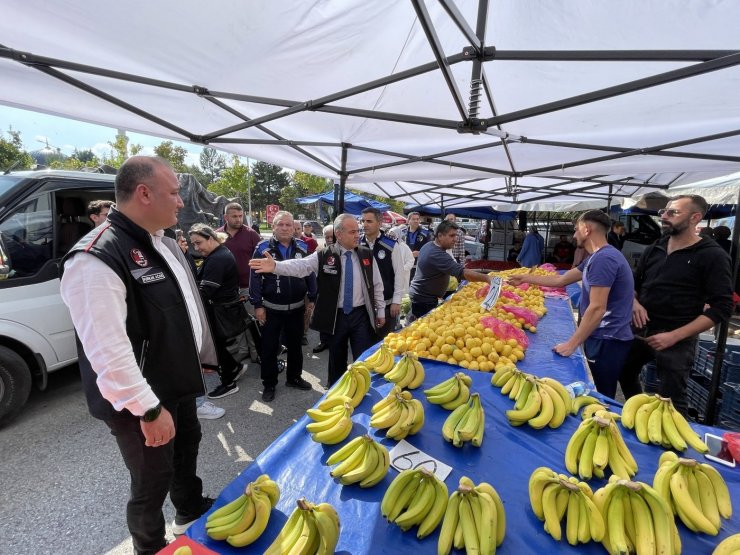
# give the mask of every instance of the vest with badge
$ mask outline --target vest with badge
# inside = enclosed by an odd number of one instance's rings
[[[283,276],[278,276],[272,273],[260,274],[255,273],[252,280],[256,277],[258,282],[253,287],[250,280],[250,299],[256,308],[264,307],[269,308],[278,306],[284,308],[294,304],[296,309],[304,305],[304,300],[308,291],[306,278]],[[280,250],[278,241],[273,237],[259,243],[256,248],[254,258],[264,258],[267,251],[277,261],[286,260]],[[308,257],[308,247],[305,242],[292,238],[290,246],[289,259],[298,259]]]
[[[420,225],[417,229],[415,237],[413,243],[411,240],[411,233],[409,228],[406,231],[405,241],[409,247],[412,251],[416,251],[420,250],[423,245],[427,243],[430,239],[430,233],[428,230],[424,230]]]
[[[333,334],[336,322],[337,310],[341,308],[338,304],[338,295],[342,284],[341,279],[343,258],[338,245],[330,245],[316,252],[319,271],[317,276],[318,294],[310,326],[313,330]],[[364,296],[365,306],[373,329],[376,315],[374,298],[373,275],[373,264],[374,258],[371,250],[366,247],[358,246],[355,251],[359,257],[362,270],[362,282],[366,292]]]
[[[121,213],[112,209],[108,216],[108,223],[87,233],[65,256],[61,263],[81,252],[92,254],[112,269],[122,281],[126,289],[126,332],[138,365],[144,378],[160,401],[165,404],[204,395],[204,387],[197,345],[193,336],[188,309],[175,276],[153,244],[148,232],[135,224]],[[96,383],[97,377],[78,342],[79,366],[89,409],[92,416],[105,420],[113,418],[118,414],[110,403],[102,397]],[[199,295],[196,289],[194,295],[199,303]],[[215,364],[215,355],[213,360],[202,363]],[[175,241],[164,236],[163,241]]]
[[[388,301],[392,300],[394,293],[394,288],[395,272],[393,267],[392,258],[393,250],[398,243],[381,232],[374,243],[372,250],[374,256],[383,282],[384,292],[384,299]],[[363,246],[369,248],[367,239],[363,236],[360,242]]]

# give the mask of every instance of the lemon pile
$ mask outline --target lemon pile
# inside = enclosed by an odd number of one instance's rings
[[[518,328],[536,332],[536,327],[527,325],[525,321],[500,308],[503,304],[526,307],[541,317],[546,313],[543,294],[539,287],[530,285],[527,291],[505,284],[501,291],[510,291],[521,297],[520,303],[501,295],[493,308],[488,312],[481,307],[481,298],[476,297],[476,292],[487,284],[480,282],[473,282],[467,284],[435,310],[397,333],[390,333],[384,341],[396,356],[409,351],[421,357],[457,365],[467,369],[491,372],[513,367],[525,357],[525,348],[515,339],[503,339],[496,336],[493,331],[482,324],[480,318],[487,316],[493,316]],[[494,274],[504,278],[513,273],[527,271],[527,269],[516,269]],[[543,269],[534,272],[545,274]]]

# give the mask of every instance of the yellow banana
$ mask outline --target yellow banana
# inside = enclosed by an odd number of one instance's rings
[[[331,466],[345,460],[348,457],[361,445],[365,442],[369,436],[365,435],[366,436],[357,436],[327,458],[326,464]]]
[[[339,539],[340,529],[339,517],[334,508],[329,503],[321,503],[313,507],[313,513],[319,538],[319,548],[316,552],[317,555],[333,555]]]
[[[386,435],[387,438],[398,440],[405,438],[411,428],[413,420],[414,414],[412,413],[408,402],[402,402],[398,420],[387,430]]]
[[[675,505],[680,518],[689,528],[694,528],[699,531],[711,535],[718,535],[718,530],[707,518],[702,512],[700,507],[696,506],[690,494],[686,472],[683,467],[671,476],[670,481],[671,496]]]
[[[442,408],[449,410],[453,410],[462,405],[468,402],[470,395],[470,387],[463,380],[459,380],[458,395],[450,401],[441,404]]]
[[[502,387],[508,380],[514,372],[514,368],[508,367],[505,369],[500,371],[496,371],[491,378],[491,385],[498,387]]]
[[[253,493],[246,496],[248,499],[243,508],[237,512],[238,518],[226,524],[211,527],[206,529],[208,536],[215,540],[224,540],[233,535],[241,532],[247,529],[253,523],[255,516],[255,507]]]
[[[697,470],[706,474],[713,486],[717,502],[719,513],[723,518],[728,519],[732,516],[732,505],[728,487],[721,474],[711,465],[704,463],[697,464]]]
[[[343,441],[348,436],[352,429],[352,421],[350,417],[352,413],[352,409],[350,406],[345,412],[344,417],[337,422],[335,426],[329,429],[312,434],[312,439],[319,443],[332,445]]]
[[[618,487],[613,490],[610,499],[605,506],[606,510],[607,532],[610,544],[615,553],[624,554],[630,553],[625,532],[624,513],[622,498],[625,493],[625,487]]]
[[[368,368],[374,369],[376,367],[382,362],[383,358],[383,350],[382,348],[384,344],[381,344],[381,347],[377,349],[374,353],[367,357],[364,362]]]
[[[630,489],[625,487],[621,500],[625,535],[627,541],[628,549],[632,552],[636,552],[636,530],[635,519],[631,508],[630,493]]]
[[[580,453],[578,463],[578,475],[583,479],[587,480],[591,479],[594,474],[593,456],[599,434],[599,429],[597,425],[594,425],[583,443],[583,447]]]
[[[336,395],[338,396],[327,397],[320,402],[315,409],[309,409],[307,412],[312,419],[316,421],[324,419],[331,416],[332,410],[337,407],[343,407],[345,403],[351,402],[351,398],[343,395]],[[312,416],[314,413],[317,417]]]
[[[265,494],[255,491],[253,495],[253,502],[255,510],[254,517],[250,525],[239,533],[227,537],[226,540],[229,544],[235,547],[242,547],[250,544],[257,540],[267,527],[272,507],[269,498]]]
[[[411,360],[411,365],[414,370],[414,378],[406,385],[410,389],[416,389],[421,386],[425,378],[425,371],[421,362],[414,356]]]
[[[496,512],[497,508],[494,501],[488,493],[484,493],[478,492],[478,497],[480,508],[480,525],[477,527],[480,553],[485,554],[490,554],[495,552],[496,546],[496,534],[497,516]]]
[[[401,393],[402,390],[395,384],[391,389],[389,393],[382,399],[373,405],[371,409],[371,414],[373,415],[381,411],[382,409],[392,405],[392,404],[396,402],[397,398],[396,396]]]
[[[448,489],[444,482],[435,477],[433,481],[435,490],[435,494],[433,503],[429,511],[419,524],[417,532],[417,538],[421,539],[425,537],[435,530],[445,515],[448,504]]]
[[[275,507],[278,502],[280,498],[280,489],[277,483],[271,479],[267,479],[256,483],[254,485],[260,492],[265,493],[268,497],[270,501],[271,506]]]
[[[389,348],[385,344],[380,347],[383,352],[383,358],[380,364],[372,369],[377,373],[383,375],[391,371],[395,364],[395,360],[393,355]]]
[[[433,481],[435,477],[431,477],[425,475],[417,489],[414,496],[410,501],[408,505],[402,513],[398,515],[394,521],[403,531],[406,531],[423,520],[433,506],[436,494],[436,489]]]
[[[481,405],[478,425],[471,440],[472,445],[479,448],[482,444],[483,437],[485,430],[485,412]]]
[[[519,392],[523,386],[527,383],[527,374],[523,372],[519,372],[515,381],[508,395],[510,400],[514,400],[518,398]]]
[[[604,519],[600,511],[594,502],[594,501],[584,494],[582,498],[585,504],[587,510],[590,536],[593,540],[599,542],[603,540],[606,528]]]
[[[605,425],[600,422],[598,422],[599,430],[595,443],[593,455],[593,464],[600,469],[606,468],[609,460],[608,423]]]
[[[626,429],[630,429],[634,428],[636,415],[639,408],[645,404],[655,399],[652,395],[641,393],[627,399],[622,409],[622,423]]]
[[[333,412],[332,417],[320,421],[312,422],[306,425],[306,429],[309,433],[313,434],[331,429],[335,427],[339,421],[346,417],[346,407],[351,405],[347,403],[342,407],[337,407]]]
[[[209,515],[208,515],[206,523],[206,528],[209,528],[231,523],[235,520],[243,509],[248,500],[246,495],[242,494],[231,502],[221,507]]]
[[[509,423],[515,426],[521,425],[533,418],[539,413],[542,401],[540,394],[536,389],[531,389],[528,395],[527,402],[521,410],[509,410],[505,412]]]
[[[553,429],[557,428],[562,425],[569,412],[567,408],[570,402],[570,397],[559,382],[555,382],[554,380],[546,381],[543,379],[538,379],[538,385],[541,391],[547,391],[553,403],[553,415],[548,424],[549,427]],[[563,397],[557,388],[552,385],[553,382],[558,384],[564,392],[567,402],[563,398]]]
[[[360,482],[360,487],[365,488],[374,486],[382,480],[387,474],[390,464],[389,454],[386,447],[374,441],[371,445],[378,453],[378,464],[375,470]]]
[[[315,517],[309,505],[303,500],[298,500],[299,508],[305,512],[303,522],[303,526],[300,534],[298,538],[291,548],[286,555],[307,555],[315,553],[318,547],[320,540],[318,534],[318,530]]]
[[[515,396],[515,401],[514,410],[520,410],[524,407],[528,400],[529,394],[534,387],[534,380],[530,379],[524,378],[520,387],[519,387]]]
[[[639,493],[630,491],[627,497],[629,499],[631,516],[633,516],[635,531],[635,538],[634,543],[637,553],[656,553],[656,546],[655,531],[652,517],[650,509],[645,500]]]
[[[413,414],[412,422],[409,431],[409,435],[414,435],[420,431],[424,424],[425,420],[425,413],[424,408],[421,402],[417,399],[412,399],[410,402],[410,407]]]
[[[264,555],[284,555],[289,552],[300,536],[303,529],[303,521],[307,512],[300,509],[301,508],[295,508],[273,542],[265,551]]]
[[[479,553],[479,541],[474,519],[473,510],[471,504],[469,495],[465,495],[460,502],[459,509],[460,514],[459,519],[462,529],[464,543],[467,553]]]
[[[460,389],[460,378],[456,375],[436,386],[437,387],[444,385],[445,387],[441,389],[435,390],[435,388],[429,389],[424,391],[427,401],[432,404],[437,404],[441,405],[450,402],[458,396]]]
[[[571,491],[568,495],[568,499],[566,519],[566,538],[569,544],[577,546],[578,542],[580,503],[581,493],[577,486],[575,491]]]
[[[711,555],[737,555],[738,552],[740,552],[740,533],[729,536],[717,545],[717,546]]]
[[[671,404],[669,407],[670,412],[678,431],[688,445],[700,453],[704,454],[704,453],[708,452],[708,448],[698,435],[690,426],[686,420]]]
[[[660,406],[661,402],[659,398],[654,398],[654,399],[640,407],[635,416],[635,425],[634,427],[638,440],[643,443],[649,443],[648,423],[651,414]]]
[[[555,540],[560,541],[562,534],[560,519],[558,515],[557,501],[557,497],[562,487],[559,482],[547,485],[543,491],[542,500],[543,515],[545,523],[544,525],[546,532],[552,536]]]
[[[638,467],[637,463],[630,451],[622,436],[618,426],[615,421],[611,421],[609,425],[609,431],[618,452],[630,472],[630,475],[634,476],[637,473]]]
[[[569,472],[574,475],[578,473],[578,461],[581,451],[586,440],[589,436],[594,425],[593,420],[582,421],[577,429],[570,438],[565,450],[565,464],[568,471]]]
[[[667,407],[663,410],[662,417],[662,429],[663,439],[669,442],[673,449],[680,451],[686,450],[687,444],[679,432],[671,413],[671,407]]]
[[[660,496],[655,490],[646,484],[640,483],[641,487],[638,493],[640,494],[649,506],[653,522],[656,551],[656,553],[663,554],[680,553],[680,547],[676,543],[675,525],[671,510],[668,501]]]
[[[449,498],[442,522],[438,540],[437,555],[448,555],[451,551],[459,519],[459,506],[461,499],[461,494],[456,490]]]
[[[173,555],[192,555],[192,551],[191,547],[187,545],[185,545],[178,547],[173,553]]]
[[[400,396],[396,396],[396,398],[392,405],[389,405],[385,407],[372,416],[368,425],[377,429],[382,429],[389,428],[397,422],[401,414],[402,402]]]
[[[522,372],[518,370],[513,370],[511,374],[507,380],[501,387],[501,391],[500,391],[502,395],[509,395],[513,387],[517,383],[521,376]]]
[[[592,403],[585,406],[581,412],[581,416],[583,420],[590,418],[596,415],[596,412],[605,410],[609,407],[600,403]]]
[[[586,496],[579,486],[578,497],[579,510],[578,519],[578,525],[577,538],[579,543],[588,543],[591,539],[591,533],[589,520],[590,514],[586,502]]]
[[[567,389],[566,390],[565,386],[558,381],[552,378],[548,377],[540,377],[539,380],[553,389],[560,397],[562,399],[564,408],[567,414],[569,408],[571,404],[571,399]]]
[[[466,402],[465,404],[462,404],[452,411],[443,424],[442,433],[445,440],[449,442],[453,441],[455,429],[468,410],[468,406]]]
[[[666,406],[665,402],[661,400],[658,406],[650,415],[648,419],[648,437],[651,443],[656,445],[660,445],[663,443],[662,424],[662,415]]]
[[[409,371],[409,359],[407,355],[404,355],[395,365],[392,370],[385,374],[384,378],[388,381],[393,382],[398,384],[401,380],[406,379],[407,375]]]
[[[362,459],[358,465],[344,473],[339,478],[340,482],[344,485],[360,482],[366,478],[376,470],[379,463],[379,453],[370,443],[366,443]]]
[[[415,470],[413,478],[399,494],[391,508],[388,517],[389,522],[394,522],[398,517],[408,506],[414,497],[418,489],[422,484],[421,473],[417,470]]]
[[[400,494],[417,476],[417,471],[413,469],[408,469],[399,473],[387,488],[385,493],[381,502],[381,514],[387,519],[392,508],[395,504]]]
[[[552,419],[554,414],[554,403],[550,393],[547,388],[544,387],[540,388],[538,384],[536,387],[541,398],[541,403],[540,410],[538,415],[528,420],[528,424],[535,429],[541,429],[548,425]]]
[[[574,398],[571,402],[571,414],[576,415],[580,409],[588,405],[595,404],[601,404],[599,400],[592,396],[588,395],[583,395]]]
[[[364,397],[369,390],[370,386],[370,380],[368,375],[367,379],[363,372],[355,369],[352,373],[352,378],[356,383],[355,390],[350,402],[351,406],[356,407],[361,403]]]
[[[556,473],[547,467],[539,467],[531,474],[528,485],[528,490],[530,503],[534,513],[540,520],[544,520],[544,515],[543,510],[542,499],[544,488],[550,484],[560,481]]]
[[[355,446],[354,450],[335,467],[329,474],[333,477],[338,478],[342,476],[360,465],[364,459],[369,443],[365,436],[359,437],[362,441]]]
[[[714,488],[711,481],[707,475],[694,467],[691,471],[697,483],[698,490],[699,490],[701,510],[707,517],[712,524],[719,530],[721,526],[721,519],[718,507],[718,503]]]
[[[481,416],[483,412],[480,400],[480,395],[476,393],[471,396],[471,405],[469,411],[470,413],[464,424],[458,427],[457,432],[462,441],[471,441],[478,429]]]
[[[661,466],[665,463],[669,461],[671,462],[675,462],[679,460],[678,456],[675,452],[671,451],[664,451],[659,458],[659,466]]]
[[[354,385],[350,372],[345,371],[332,388],[327,392],[326,397],[327,398],[338,396],[344,396],[351,398],[354,393],[353,385]]]
[[[397,380],[391,380],[396,382],[399,387],[404,388],[408,388],[411,383],[415,381],[416,375],[417,370],[413,363],[412,354],[407,353],[403,356],[407,358],[407,362],[405,366],[405,373]]]
[[[496,512],[495,541],[495,546],[500,546],[504,539],[506,531],[506,516],[503,504],[500,497],[494,488],[488,482],[480,482],[474,489],[480,494],[485,494],[489,495],[495,504]]]

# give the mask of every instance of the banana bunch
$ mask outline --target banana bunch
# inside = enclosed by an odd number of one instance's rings
[[[338,397],[348,397],[353,408],[358,406],[370,388],[371,382],[370,372],[364,363],[356,362],[349,366],[345,372],[331,389],[327,393],[324,400],[318,406],[319,409],[325,410],[331,406],[331,399]]]
[[[566,390],[556,381],[549,378],[538,378],[521,372],[520,384],[515,385],[508,396],[516,401],[514,409],[507,411],[506,415],[511,425],[518,426],[528,423],[532,428],[539,429],[546,427],[556,428],[562,425],[569,411],[570,399]]]
[[[327,503],[312,504],[305,499],[298,499],[297,507],[290,516],[274,541],[265,551],[263,555],[282,555],[292,553],[307,555],[330,555],[334,553],[339,539],[340,529],[340,523],[338,515],[333,506]]]
[[[570,411],[572,415],[577,415],[580,409],[586,406],[594,404],[601,404],[606,408],[608,408],[599,401],[599,400],[592,396],[588,395],[583,395],[575,397],[571,401],[571,406]]]
[[[740,555],[740,533],[732,535],[726,538],[721,542],[720,542],[712,553],[712,555]]]
[[[280,495],[279,487],[267,474],[263,474],[247,486],[244,494],[210,514],[206,522],[206,531],[209,537],[215,540],[226,540],[231,546],[240,547],[248,545],[257,540],[267,527],[271,510],[278,502]]]
[[[609,411],[607,406],[599,402],[595,403],[585,405],[581,413],[582,420],[587,420],[595,416],[602,418],[608,418],[617,421],[621,421],[621,414]]]
[[[385,374],[393,368],[395,363],[394,357],[392,351],[388,345],[382,342],[379,349],[363,361],[367,368],[379,374]]]
[[[448,417],[443,425],[442,431],[444,439],[457,447],[462,447],[463,443],[470,441],[475,447],[480,447],[483,438],[485,423],[485,414],[478,393],[473,393],[467,402],[456,408]]]
[[[362,488],[372,487],[381,481],[387,474],[390,464],[389,454],[387,448],[373,440],[368,434],[355,438],[338,450],[327,459],[327,465],[333,465],[339,463],[331,472],[331,476],[339,479],[341,483],[345,485],[359,483]]]
[[[390,522],[394,522],[405,532],[413,526],[418,526],[417,538],[422,539],[435,530],[444,516],[448,501],[448,487],[432,473],[425,469],[404,469],[390,484],[385,493],[381,503],[381,513]]]
[[[350,402],[345,400],[336,404],[330,408],[324,411],[311,409],[307,412],[314,421],[310,423],[306,426],[306,430],[312,434],[312,439],[318,443],[327,444],[335,444],[344,440],[350,434],[352,427],[352,423],[351,416],[354,410]]]
[[[606,530],[602,542],[604,546],[611,555],[634,553],[638,555],[656,553],[670,555],[677,555],[681,553],[681,540],[669,504],[655,489],[644,483],[625,480],[612,475],[607,485],[595,492],[593,500],[605,520]]]
[[[534,377],[530,374],[528,374],[520,370],[514,366],[507,366],[499,371],[495,371],[492,375],[491,379],[491,383],[493,386],[501,388],[501,393],[504,395],[509,395],[511,399],[515,399],[519,389],[527,377]]]
[[[438,541],[438,555],[448,555],[453,546],[457,549],[466,549],[467,553],[479,553],[483,555],[490,555],[495,553],[497,546],[501,545],[505,537],[506,517],[503,505],[498,494],[490,484],[482,482],[476,486],[472,480],[464,476],[460,479],[458,489],[450,495]]]
[[[390,371],[383,376],[387,381],[395,383],[402,388],[415,389],[421,386],[425,377],[425,372],[423,366],[416,356],[412,353],[406,352]]]
[[[530,503],[535,514],[544,524],[544,530],[559,542],[562,537],[561,519],[566,518],[566,538],[569,544],[587,543],[592,540],[599,542],[603,540],[605,529],[604,518],[594,502],[591,488],[584,482],[580,482],[575,478],[560,474],[547,467],[539,467],[531,474],[528,487]]]
[[[423,391],[426,397],[428,402],[433,404],[437,404],[448,410],[453,410],[462,404],[467,402],[470,396],[470,387],[472,384],[472,378],[463,372],[457,372],[455,375],[431,388]]]
[[[728,488],[720,473],[711,465],[699,462],[693,459],[679,458],[673,451],[663,453],[660,459],[660,465],[654,477],[653,488],[669,503],[673,511],[690,530],[716,536],[721,526],[721,518],[729,519],[732,514],[732,506]]]
[[[374,405],[371,410],[372,415],[369,424],[376,429],[387,429],[386,437],[398,441],[409,435],[414,435],[420,431],[425,421],[424,407],[420,401],[414,398],[409,391],[401,391],[400,387],[397,385],[392,388],[390,394]]]
[[[685,451],[688,445],[701,453],[705,453],[709,450],[706,445],[690,426],[682,414],[675,410],[671,400],[657,395],[643,394],[633,396],[625,402],[622,411],[622,423],[626,429],[634,429],[639,440],[643,443],[651,443],[679,451]]]
[[[608,418],[592,417],[590,420],[583,420],[568,442],[565,452],[565,462],[567,470],[574,475],[578,474],[582,479],[588,480],[595,476],[603,479],[605,470],[608,465],[613,474],[622,478],[628,478],[635,475],[637,471],[637,464],[623,439],[615,421]]]

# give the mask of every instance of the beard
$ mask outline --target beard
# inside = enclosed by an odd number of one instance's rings
[[[676,224],[672,224],[669,222],[661,222],[663,236],[674,236],[679,235],[685,231],[689,226],[688,222],[681,222]]]

